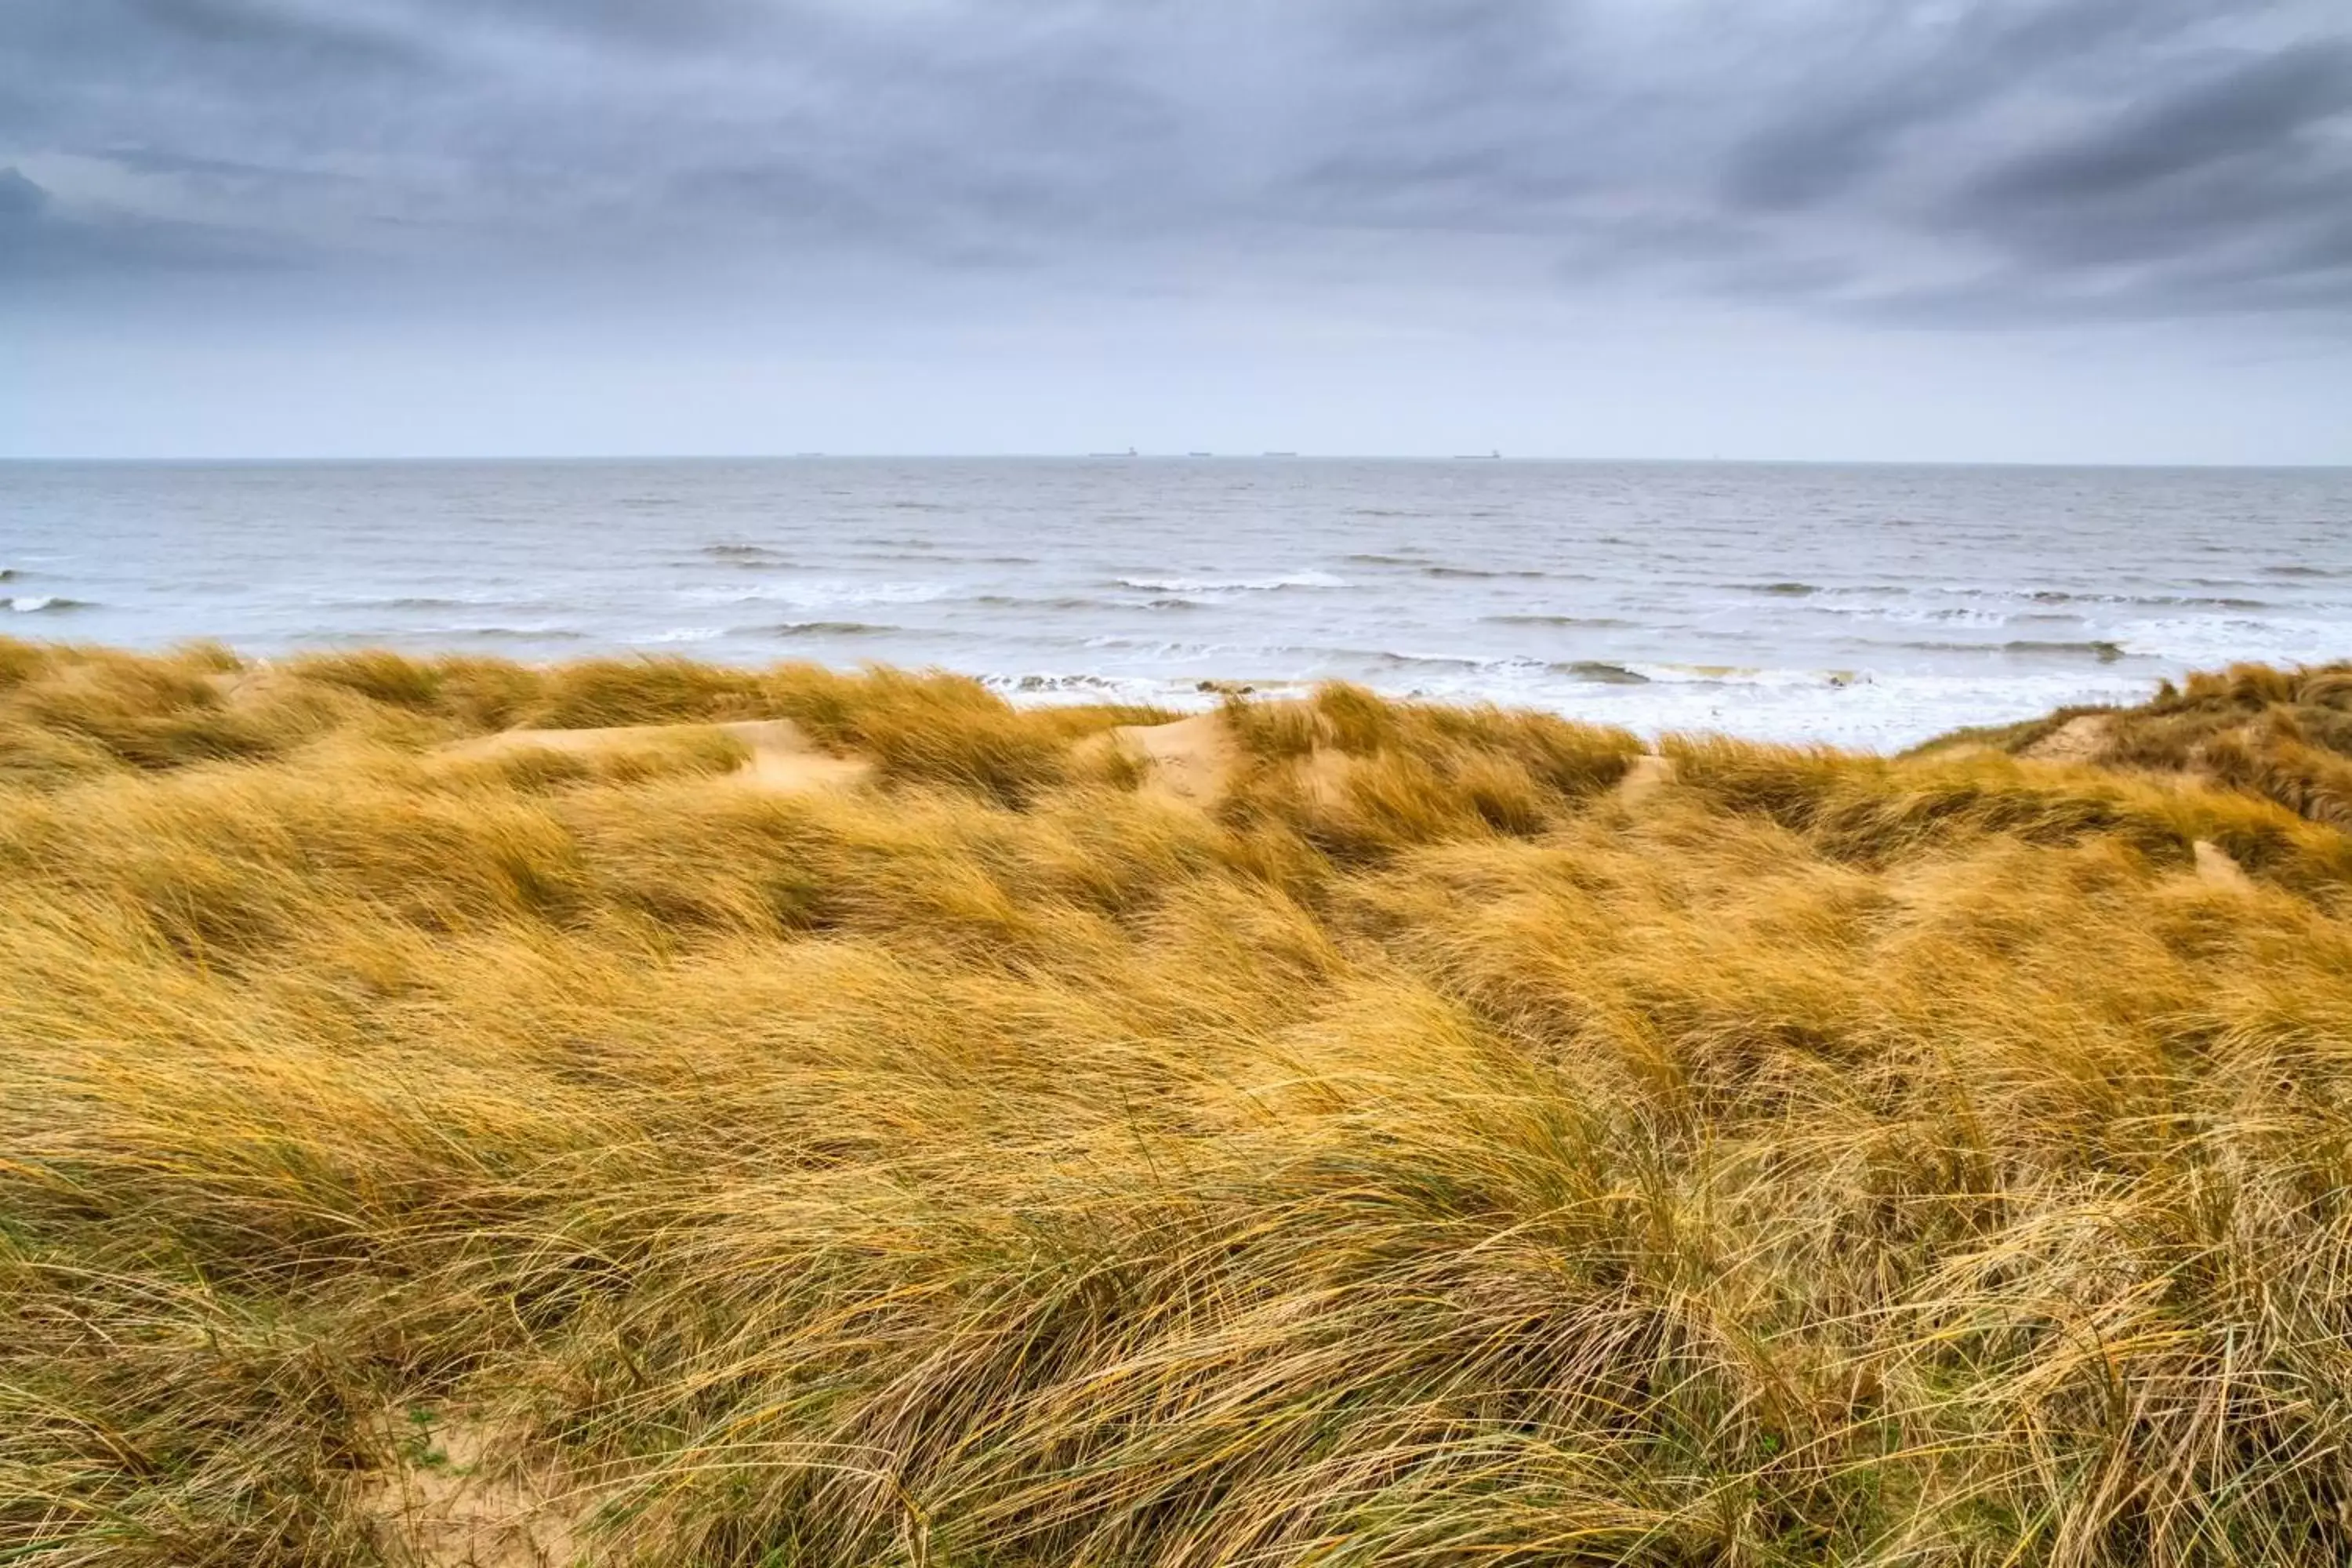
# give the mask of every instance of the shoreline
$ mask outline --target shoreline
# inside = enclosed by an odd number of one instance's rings
[[[667,659],[751,674],[768,668],[812,667],[843,677],[877,667],[969,679],[1019,707],[1082,707],[1105,703],[1187,712],[1207,711],[1232,692],[1272,700],[1304,700],[1328,683],[1354,685],[1390,700],[1546,712],[1571,721],[1628,728],[1654,741],[1667,734],[1715,733],[1773,743],[1832,745],[1847,751],[1897,755],[1955,731],[2022,722],[2060,707],[2133,706],[2193,672],[2186,668],[2089,680],[2047,672],[2009,679],[2022,688],[1997,700],[1969,701],[1986,684],[1979,678],[1646,663],[1443,660],[1463,671],[1461,683],[1433,688],[1420,682],[1335,674],[1266,678],[1215,674],[1001,673],[875,660],[704,658],[689,645],[625,646],[517,657],[488,649],[428,642],[327,643],[256,653],[203,638],[121,648],[141,657],[169,658],[179,647],[218,648],[222,657],[255,668],[382,652],[425,663],[447,659],[495,661],[545,672],[586,660],[657,663]],[[1570,682],[1532,690],[1511,680],[1529,674]],[[48,639],[18,639],[56,647],[102,646]]]

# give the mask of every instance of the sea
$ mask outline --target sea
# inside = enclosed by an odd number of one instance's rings
[[[2293,664],[2352,658],[2352,471],[1365,460],[1273,457],[0,465],[0,636],[154,648],[203,637],[256,656],[376,646],[550,660],[593,655],[940,668],[970,674],[1018,702],[1119,700],[1197,708],[1230,682],[1273,693],[1339,679],[1400,697],[1490,701],[1632,727],[1894,750],[1959,726],[2011,721],[2066,703],[2139,700],[2161,679],[2245,659]]]

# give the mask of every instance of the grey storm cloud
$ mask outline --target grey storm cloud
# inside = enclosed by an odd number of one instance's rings
[[[2352,43],[2296,45],[2268,56],[2227,62],[2200,79],[2137,104],[2080,139],[2024,153],[1990,170],[1961,194],[1955,216],[2024,261],[2062,272],[2138,266],[2153,268],[2164,289],[2180,308],[2352,306],[2352,254],[2346,249],[2346,215],[2352,212]]]
[[[0,167],[0,279],[26,283],[68,281],[94,275],[152,279],[194,273],[236,273],[278,270],[298,263],[300,247],[284,241],[259,245],[249,236],[201,224],[156,219],[119,213],[77,213],[61,207],[46,189],[14,167]]]
[[[2352,297],[2352,24],[2337,0],[1805,0],[1771,7],[1679,0],[0,0],[0,272],[299,265],[325,276],[393,264],[502,268],[520,279],[586,268],[835,256],[930,271],[1038,268],[1196,279],[1345,254],[1356,267],[1439,281],[1466,247],[1506,246],[1561,290],[1608,283],[1936,324],[2347,310]]]

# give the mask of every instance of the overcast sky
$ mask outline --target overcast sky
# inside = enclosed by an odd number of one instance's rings
[[[2352,462],[2352,6],[2344,0],[0,0],[0,454],[200,456],[1148,450],[2136,461]]]

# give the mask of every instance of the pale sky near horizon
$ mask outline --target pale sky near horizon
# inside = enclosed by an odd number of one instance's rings
[[[2352,463],[2352,8],[2328,0],[0,0],[0,458],[1146,450],[2057,462]]]

